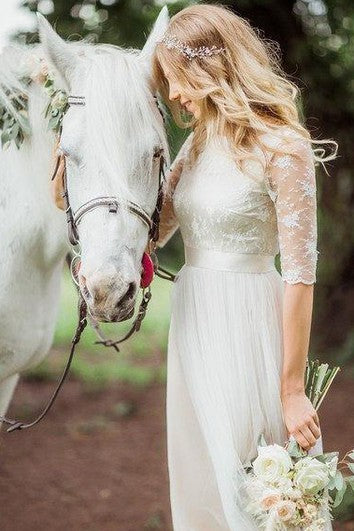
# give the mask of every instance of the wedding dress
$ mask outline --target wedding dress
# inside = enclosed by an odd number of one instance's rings
[[[284,444],[286,440],[280,397],[280,375],[282,360],[282,308],[285,283],[315,283],[317,258],[316,189],[314,165],[311,148],[306,141],[294,137],[290,129],[280,126],[278,133],[263,135],[263,141],[266,146],[290,147],[290,154],[270,153],[271,163],[266,173],[261,161],[248,160],[242,172],[236,167],[224,136],[216,138],[207,145],[194,168],[186,164],[193,133],[186,140],[172,166],[168,181],[168,191],[162,211],[158,248],[162,248],[180,227],[185,253],[185,263],[178,272],[171,292],[171,318],[168,341],[166,414],[167,418],[167,441],[171,507],[174,531],[245,531],[258,529],[245,512],[240,492],[244,473],[242,464],[255,457],[258,438],[262,433],[268,443]],[[282,275],[275,269],[274,258],[280,250]],[[263,154],[257,145],[254,153]]]

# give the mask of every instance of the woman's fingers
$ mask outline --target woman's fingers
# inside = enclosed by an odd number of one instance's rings
[[[300,446],[306,450],[308,450],[313,447],[316,443],[321,434],[320,430],[315,421],[316,420],[310,419],[307,424],[303,424],[302,426],[298,428],[294,434],[295,437]]]
[[[305,425],[300,430],[300,431],[307,443],[307,444],[310,448],[314,446],[316,443],[316,438],[313,434],[309,427]]]
[[[318,439],[321,435],[321,431],[319,427],[319,424],[316,423],[315,420],[311,420],[310,422],[309,420],[308,426],[315,438]]]
[[[293,434],[297,442],[304,450],[308,451],[311,447],[309,443],[302,433],[303,432],[298,431]]]

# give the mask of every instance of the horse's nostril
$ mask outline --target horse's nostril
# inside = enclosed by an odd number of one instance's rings
[[[128,289],[125,295],[125,298],[130,299],[132,299],[134,296],[136,292],[137,286],[135,282],[134,281],[129,283]]]
[[[135,282],[130,282],[128,286],[128,288],[124,295],[121,297],[117,304],[118,309],[122,303],[128,300],[134,299],[133,298],[137,290],[137,286]]]

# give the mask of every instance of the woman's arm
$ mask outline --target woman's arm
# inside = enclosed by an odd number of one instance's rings
[[[281,395],[285,425],[288,431],[304,449],[308,450],[316,443],[316,439],[320,436],[319,421],[317,414],[305,393],[305,371],[310,339],[314,290],[316,280],[317,250],[317,225],[316,184],[313,154],[310,145],[307,141],[290,137],[285,145],[291,154],[273,155],[267,180],[271,190],[271,196],[275,203],[277,217],[282,276],[284,281],[283,318],[283,364],[281,380]]]
[[[193,133],[190,133],[180,149],[171,166],[169,174],[164,189],[164,201],[162,207],[160,216],[159,235],[157,243],[157,248],[161,248],[165,246],[167,242],[171,239],[174,234],[179,227],[179,223],[177,218],[173,209],[173,194],[183,169],[184,162],[188,149],[190,145]]]
[[[159,237],[157,243],[157,248],[162,248],[168,242],[179,227],[179,223],[173,209],[173,192],[180,176],[183,165],[183,161],[179,160],[179,162],[172,165],[167,184],[165,189],[164,198],[160,216],[159,233]]]
[[[313,447],[320,435],[319,422],[318,416],[309,399],[305,396],[304,379],[310,336],[314,290],[313,285],[306,285],[302,283],[291,285],[286,283],[284,296],[283,321],[284,354],[281,387],[281,397],[283,406],[284,420],[288,431],[306,451]]]

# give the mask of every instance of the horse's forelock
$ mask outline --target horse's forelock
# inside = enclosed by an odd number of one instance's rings
[[[97,53],[90,58],[90,65],[88,69],[85,91],[85,96],[87,103],[87,125],[90,132],[90,141],[107,162],[114,167],[120,166],[122,183],[129,184],[125,179],[132,171],[132,163],[138,164],[134,172],[142,177],[150,172],[151,167],[146,166],[148,160],[142,156],[147,153],[152,154],[152,139],[157,138],[156,142],[161,144],[168,156],[168,146],[164,126],[155,105],[148,81],[145,77],[135,51],[112,48],[102,48],[103,53]],[[152,183],[145,182],[146,188]],[[152,156],[149,161],[152,165]]]

